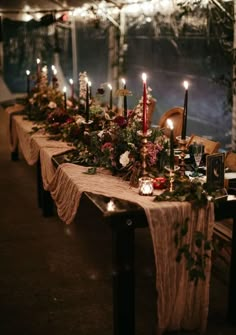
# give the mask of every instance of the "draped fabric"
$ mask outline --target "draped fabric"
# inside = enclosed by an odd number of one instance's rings
[[[49,189],[57,207],[59,217],[68,224],[72,222],[76,214],[79,204],[81,196],[84,191],[105,195],[111,197],[116,197],[137,203],[145,209],[153,242],[156,266],[156,286],[158,294],[157,301],[157,309],[158,331],[159,334],[166,330],[177,330],[182,329],[191,330],[198,329],[204,332],[206,328],[209,302],[209,289],[211,265],[210,254],[205,269],[206,279],[203,281],[200,280],[197,286],[189,280],[184,261],[180,263],[175,262],[176,250],[174,243],[174,235],[173,226],[175,222],[183,223],[186,218],[189,218],[189,231],[186,237],[186,243],[190,243],[192,251],[194,249],[193,236],[195,230],[202,231],[210,240],[213,232],[214,214],[213,204],[209,204],[207,208],[201,209],[197,211],[193,211],[189,203],[169,202],[153,202],[153,197],[143,197],[138,194],[138,190],[128,186],[126,182],[101,171],[95,175],[88,175],[83,173],[87,171],[87,168],[70,164],[63,164],[58,169],[49,187]]]
[[[189,230],[185,238],[192,251],[194,251],[193,235],[196,230],[202,232],[210,240],[212,236],[214,219],[214,207],[211,203],[205,208],[196,211],[192,209],[190,204],[186,202],[154,202],[154,196],[148,197],[140,196],[136,188],[130,187],[128,183],[120,178],[112,176],[107,170],[98,169],[96,174],[92,175],[86,174],[88,168],[68,163],[61,164],[56,170],[52,163],[51,156],[68,150],[71,146],[62,142],[48,140],[46,135],[41,133],[31,134],[32,122],[24,120],[22,116],[14,115],[12,123],[13,137],[18,139],[21,148],[26,161],[31,165],[35,163],[40,155],[41,167],[44,189],[49,190],[57,208],[58,214],[62,221],[68,224],[72,223],[76,215],[79,206],[82,193],[86,191],[130,201],[138,204],[144,208],[147,218],[152,238],[156,265],[157,313],[157,331],[160,335],[166,330],[193,330],[197,329],[204,333],[207,323],[209,299],[209,290],[211,267],[211,258],[210,252],[206,264],[205,273],[206,277],[205,281],[200,280],[196,286],[189,280],[184,261],[177,263],[175,259],[177,251],[174,242],[174,232],[173,225],[177,222],[181,224],[187,217],[189,221]]]

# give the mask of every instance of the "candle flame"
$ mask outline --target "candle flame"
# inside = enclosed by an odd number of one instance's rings
[[[51,68],[53,72],[55,69],[55,65],[52,65]]]
[[[184,81],[183,84],[184,88],[187,90],[189,85],[188,82],[189,81]]]
[[[90,88],[92,84],[91,81],[88,80],[88,85]]]
[[[73,84],[73,79],[70,78],[69,81],[72,86]]]
[[[28,70],[26,70],[26,75],[29,76],[30,75],[30,71]]]
[[[44,66],[42,69],[42,70],[45,74],[47,71],[47,66]]]
[[[114,201],[111,199],[107,204],[107,211],[115,211],[116,207]]]
[[[167,119],[167,121],[166,121],[168,126],[172,131],[174,127],[173,125],[173,121],[171,119]]]
[[[37,64],[41,63],[40,62],[40,59],[38,57],[36,60]]]
[[[107,85],[110,90],[112,90],[112,86],[113,85],[109,84]]]
[[[65,94],[67,90],[66,86],[64,86],[63,91]]]
[[[142,75],[142,79],[144,83],[146,83],[147,77],[146,73],[143,73]]]
[[[126,83],[126,81],[123,77],[121,80],[124,86]]]

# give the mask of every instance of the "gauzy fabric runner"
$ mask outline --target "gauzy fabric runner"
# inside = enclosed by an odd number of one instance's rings
[[[85,174],[88,168],[67,163],[59,166],[48,188],[49,189],[57,207],[59,217],[67,224],[72,222],[76,214],[79,204],[82,192],[86,191],[111,197],[115,197],[134,202],[143,207],[146,213],[151,233],[155,255],[156,269],[157,307],[157,322],[158,334],[162,334],[165,330],[193,330],[197,329],[204,333],[207,323],[209,299],[209,288],[211,265],[211,255],[209,251],[209,257],[206,261],[206,266],[205,271],[206,279],[202,281],[200,279],[196,286],[188,278],[188,273],[185,268],[185,261],[183,260],[178,264],[175,259],[177,251],[174,242],[174,233],[173,224],[177,222],[183,223],[186,218],[189,218],[189,231],[186,237],[186,243],[190,244],[192,250],[194,250],[193,233],[197,230],[207,235],[207,238],[211,239],[213,230],[214,216],[214,208],[213,204],[209,204],[207,208],[196,211],[193,211],[190,204],[186,202],[182,203],[176,202],[154,202],[152,197],[148,197],[140,196],[137,189],[129,186],[128,183],[119,178],[110,175],[101,171],[94,175]]]

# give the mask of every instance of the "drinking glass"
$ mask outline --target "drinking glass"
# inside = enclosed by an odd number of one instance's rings
[[[191,177],[197,177],[199,176],[199,172],[198,171],[202,157],[204,152],[204,148],[203,144],[197,143],[193,143],[191,147],[192,153],[193,157],[194,155],[195,165],[195,170],[191,175]]]

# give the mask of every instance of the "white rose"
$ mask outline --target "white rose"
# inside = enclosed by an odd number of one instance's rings
[[[124,152],[124,153],[120,155],[120,157],[119,161],[123,167],[126,167],[128,165],[129,161],[129,156],[130,152],[128,151]]]
[[[51,101],[48,105],[49,108],[53,109],[57,107],[57,104],[55,102]]]
[[[78,116],[76,119],[76,124],[79,125],[86,120],[81,116]]]

